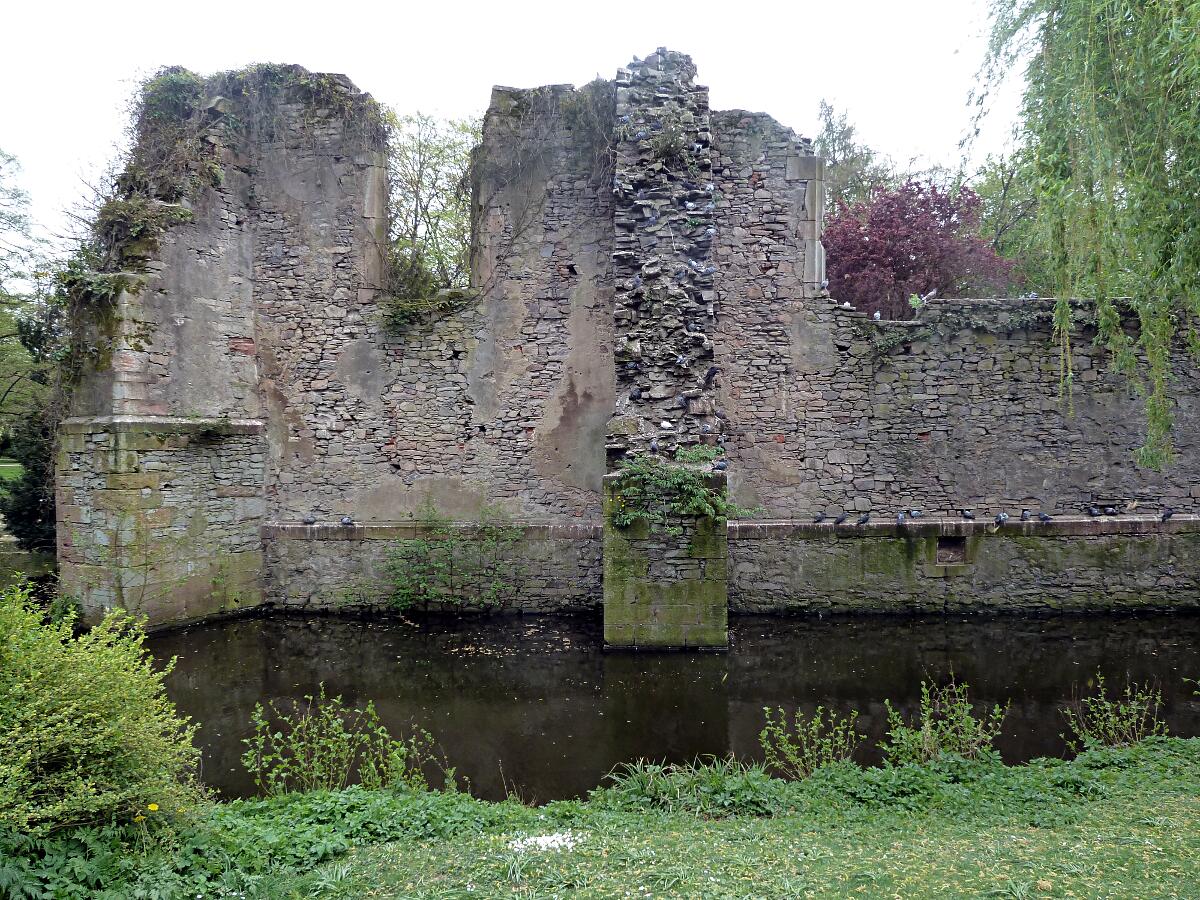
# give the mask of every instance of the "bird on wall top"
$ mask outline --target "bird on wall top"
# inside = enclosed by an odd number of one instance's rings
[[[1176,510],[1170,507],[1165,507],[1161,515],[1161,522],[1167,522],[1176,512]]]
[[[975,519],[975,514],[971,510],[967,509],[960,509],[960,514],[963,519],[971,521]]]
[[[1029,521],[1031,518],[1031,511],[1028,509],[1022,509],[1020,516],[1020,521]]]
[[[1000,512],[995,516],[994,520],[995,526],[1000,526],[1009,520],[1009,515],[1005,512]]]
[[[317,521],[315,515],[310,514],[303,517],[303,524],[309,526],[314,525]]]
[[[848,517],[848,513],[844,512],[834,520],[834,525],[841,525],[846,521]]]
[[[855,524],[859,526],[865,525],[869,522],[870,518],[870,512],[866,512],[857,520]]]
[[[819,524],[825,521],[826,515],[822,512],[816,515],[813,520],[813,524]]]
[[[353,518],[348,515],[344,515],[340,521],[341,525],[346,526],[351,526],[355,524]]]
[[[1086,508],[1086,512],[1089,516],[1094,517],[1100,516],[1102,513],[1099,507],[1093,504],[1089,504]]]
[[[1039,520],[1043,523],[1047,523],[1053,521],[1053,517],[1049,515],[1043,511],[1039,511],[1038,516]]]

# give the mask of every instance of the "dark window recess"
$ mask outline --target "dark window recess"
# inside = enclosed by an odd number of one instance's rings
[[[961,536],[942,536],[937,539],[936,558],[937,564],[961,564],[966,562],[966,538]]]

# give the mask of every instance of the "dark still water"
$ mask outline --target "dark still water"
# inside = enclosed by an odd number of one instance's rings
[[[347,618],[281,616],[233,620],[155,636],[149,642],[159,658],[179,657],[168,690],[183,712],[199,721],[205,780],[229,796],[253,792],[239,759],[255,702],[299,698],[324,682],[328,695],[340,694],[353,704],[372,700],[394,733],[416,724],[430,731],[478,796],[500,799],[508,786],[533,803],[584,795],[616,764],[640,758],[682,761],[709,754],[756,758],[763,706],[857,708],[865,731],[877,738],[886,725],[885,697],[914,710],[922,677],[942,678],[953,671],[979,701],[1013,703],[998,747],[1009,762],[1063,753],[1061,706],[1099,670],[1114,684],[1157,678],[1165,696],[1167,721],[1175,735],[1200,735],[1200,701],[1182,679],[1200,677],[1200,616],[817,620],[805,618],[747,617],[733,619],[728,653],[611,653],[603,651],[598,619],[568,617],[473,619],[408,623]]]

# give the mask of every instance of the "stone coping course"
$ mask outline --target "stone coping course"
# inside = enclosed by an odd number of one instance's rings
[[[961,536],[996,534],[1003,536],[1049,537],[1191,533],[1200,532],[1200,515],[1177,514],[1164,524],[1157,515],[1125,515],[1113,517],[1056,516],[1052,522],[1022,522],[1014,518],[998,528],[988,520],[967,521],[948,517],[930,517],[900,525],[888,520],[870,522],[865,525],[802,522],[793,520],[751,521],[732,521],[728,523],[728,540],[754,540],[787,537],[806,538],[850,537]],[[262,527],[262,537],[267,540],[397,540],[426,536],[433,527],[469,530],[481,527],[478,523],[460,522],[431,526],[413,523],[371,523],[348,525],[325,523],[310,525],[291,522],[271,522]],[[525,540],[600,540],[603,526],[599,523],[531,524],[511,523],[504,526],[521,529]]]
[[[114,415],[95,417],[70,417],[61,421],[60,428],[64,433],[133,432],[200,433],[241,434],[261,434],[266,430],[263,420],[207,417]]]

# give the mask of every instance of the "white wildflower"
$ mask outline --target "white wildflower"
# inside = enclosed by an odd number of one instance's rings
[[[512,840],[509,845],[510,849],[517,852],[523,852],[529,850],[539,851],[558,850],[568,850],[573,848],[581,838],[570,831],[560,833],[525,837]]]

